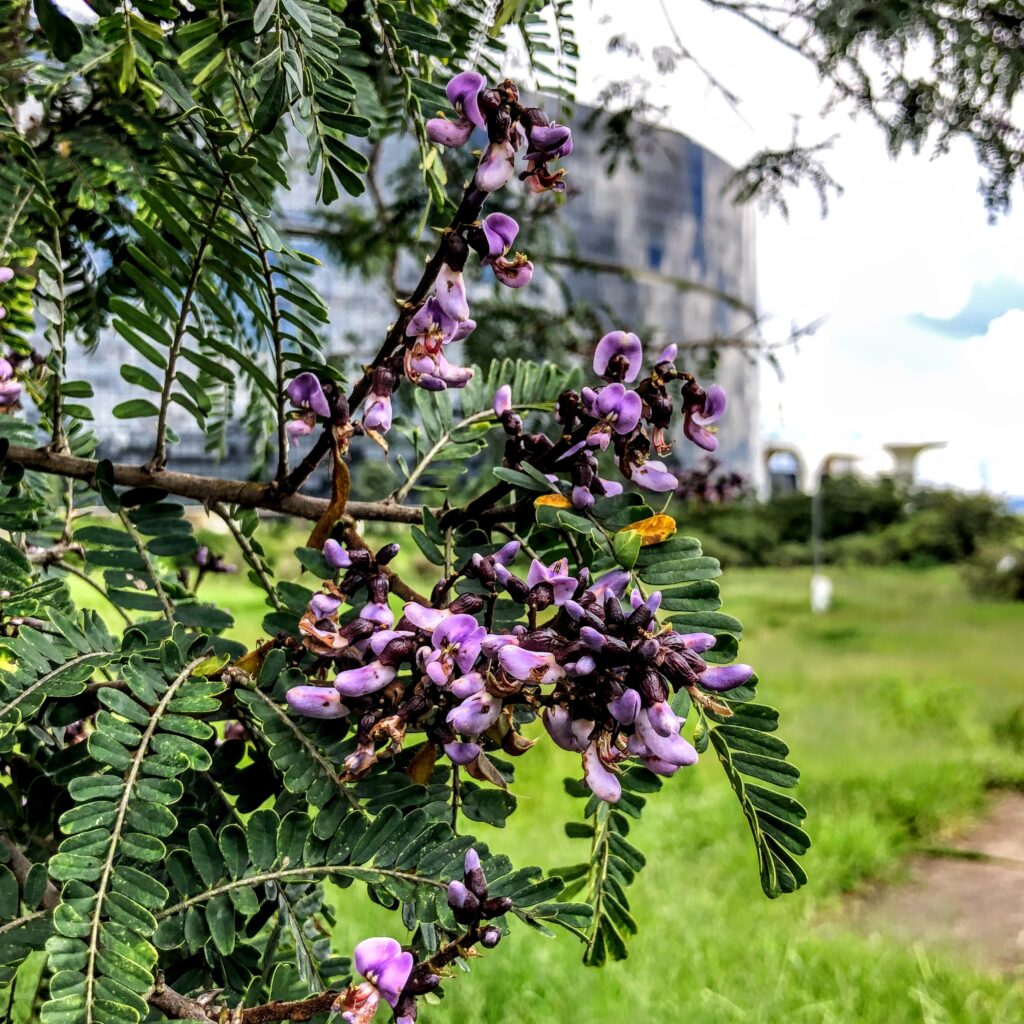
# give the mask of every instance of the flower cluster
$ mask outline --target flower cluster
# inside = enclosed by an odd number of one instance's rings
[[[368,1024],[383,1000],[393,1009],[396,1024],[413,1024],[417,1017],[417,998],[435,990],[441,982],[439,971],[457,957],[465,955],[477,941],[485,948],[495,948],[502,936],[502,930],[498,925],[486,923],[508,912],[513,907],[509,897],[489,897],[487,881],[477,851],[471,848],[465,853],[463,879],[453,879],[448,885],[448,904],[457,923],[465,927],[466,932],[428,960],[417,963],[413,953],[402,949],[397,940],[389,937],[366,938],[356,946],[353,957],[356,969],[364,980],[339,995],[332,1009],[348,1024]]]
[[[331,409],[327,397],[317,376],[311,372],[306,371],[298,375],[290,381],[286,389],[286,393],[293,407],[299,411],[300,415],[288,421],[286,428],[291,444],[297,443],[298,438],[309,435],[317,424],[318,418],[329,419],[331,415]]]
[[[696,761],[696,751],[678,734],[683,721],[667,703],[673,691],[687,690],[693,699],[738,687],[752,678],[747,665],[709,666],[700,656],[717,642],[710,633],[681,634],[656,622],[660,593],[645,596],[635,589],[622,607],[630,573],[618,569],[592,582],[587,568],[572,574],[565,558],[548,565],[533,558],[524,578],[511,570],[521,548],[514,540],[489,554],[477,553],[459,572],[493,596],[502,591],[525,609],[530,626],[518,625],[506,633],[492,633],[476,619],[489,598],[478,593],[463,593],[445,608],[407,603],[397,623],[387,603],[388,579],[382,568],[398,552],[395,544],[376,552],[348,551],[332,539],[324,548],[325,561],[346,574],[313,598],[299,625],[306,647],[320,658],[320,675],[334,670],[333,684],[295,686],[286,696],[294,711],[316,718],[349,719],[356,723],[356,748],[344,763],[349,776],[359,776],[401,748],[407,731],[422,731],[454,764],[467,766],[474,777],[494,779],[485,750],[499,748],[519,754],[531,744],[518,734],[513,711],[542,712],[549,734],[560,747],[582,754],[584,779],[597,796],[614,803],[621,793],[614,766],[632,759],[665,776]],[[339,618],[344,602],[363,588],[370,600],[343,623]],[[538,613],[554,611],[544,625],[536,625]]]
[[[547,163],[572,152],[571,130],[548,121],[542,109],[522,107],[516,87],[510,81],[490,89],[482,75],[471,71],[458,74],[448,83],[447,94],[456,114],[454,119],[439,117],[427,122],[429,139],[446,147],[466,144],[475,129],[486,133],[488,142],[461,210],[471,212],[444,233],[433,290],[418,307],[411,307],[404,325],[405,344],[400,361],[375,371],[371,392],[364,409],[363,426],[368,431],[383,435],[391,425],[391,394],[400,373],[414,385],[434,391],[465,387],[473,371],[449,360],[446,347],[465,339],[477,326],[471,318],[464,272],[471,251],[477,254],[482,266],[489,267],[501,285],[521,289],[532,281],[534,265],[523,252],[512,252],[520,227],[513,217],[499,211],[476,219],[487,198],[514,177],[516,153],[526,144],[526,165],[520,176],[531,190],[564,189],[564,171],[551,172]]]

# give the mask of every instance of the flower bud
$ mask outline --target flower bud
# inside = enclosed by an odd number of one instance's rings
[[[454,614],[466,614],[473,615],[482,610],[486,602],[482,595],[470,593],[465,593],[456,598],[449,606],[449,610]]]
[[[453,879],[448,886],[448,904],[451,909],[456,920],[461,924],[471,924],[479,918],[480,902],[477,896],[467,888],[463,882]]]
[[[494,948],[499,942],[501,938],[501,933],[500,929],[494,926],[489,926],[481,932],[480,943],[486,948]]]
[[[485,919],[490,919],[501,915],[509,911],[513,905],[512,899],[506,896],[500,896],[484,900],[481,906],[481,916]]]
[[[464,883],[469,892],[480,900],[487,900],[487,884],[477,851],[471,847],[466,853],[464,863]]]
[[[397,543],[391,543],[382,547],[377,553],[375,558],[378,565],[385,565],[391,562],[398,554],[401,546]]]

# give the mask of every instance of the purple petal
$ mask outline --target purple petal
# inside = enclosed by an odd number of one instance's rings
[[[607,480],[599,478],[605,497],[612,497],[622,494],[624,488],[620,482],[616,481]]]
[[[570,751],[581,752],[586,744],[579,742],[573,729],[573,723],[568,710],[558,704],[545,709],[543,719],[545,727],[554,742],[563,749]]]
[[[649,722],[656,732],[663,737],[669,737],[678,732],[682,721],[672,710],[667,701],[660,701],[651,705],[647,712]]]
[[[371,602],[363,606],[359,613],[360,617],[377,623],[388,629],[394,625],[394,615],[389,606],[383,603],[375,602]]]
[[[5,357],[0,357],[0,381],[4,381],[8,380],[13,376],[14,372],[12,364]]]
[[[541,125],[535,126],[530,130],[530,149],[540,152],[550,153],[561,150],[566,144],[571,142],[571,132],[570,128],[552,121],[548,126]]]
[[[433,632],[441,622],[453,614],[445,609],[437,609],[424,606],[412,601],[404,605],[403,616],[416,627],[427,632]]]
[[[674,362],[678,353],[678,347],[674,342],[664,348],[658,357],[657,363],[668,362]]]
[[[530,260],[518,261],[509,261],[499,257],[492,266],[495,276],[499,283],[507,287],[514,288],[524,287],[531,282],[534,271],[534,265]]]
[[[520,542],[513,540],[504,545],[492,556],[496,564],[507,566],[514,561],[518,554],[521,546]]]
[[[459,388],[464,387],[473,376],[473,368],[462,367],[451,364],[441,353],[438,357],[438,375],[448,387]]]
[[[460,908],[464,907],[471,897],[475,902],[476,897],[472,895],[467,887],[461,880],[454,879],[449,882],[447,893],[447,901],[449,905],[454,908]],[[474,744],[466,744],[466,746],[476,746],[478,751],[480,748]]]
[[[512,677],[521,680],[541,684],[554,682],[564,676],[564,670],[557,662],[553,654],[529,651],[516,646],[509,645],[502,648],[498,658],[500,666]]]
[[[401,953],[401,947],[397,940],[389,937],[376,937],[364,940],[357,945],[354,952],[354,960],[357,971],[365,977],[370,973],[377,975],[384,967],[388,961],[393,959]]]
[[[594,356],[593,367],[596,374],[603,377],[612,358],[620,354],[626,359],[627,369],[623,379],[628,383],[636,379],[642,366],[643,358],[642,343],[636,334],[619,330],[608,333],[598,343]]]
[[[695,418],[698,422],[706,424],[714,422],[723,414],[726,408],[727,401],[725,392],[719,385],[713,384],[706,390],[703,411],[699,414],[695,414]]]
[[[716,452],[719,443],[716,434],[697,423],[693,415],[690,415],[684,415],[683,430],[684,434],[688,439],[699,447],[709,452]]]
[[[711,666],[699,675],[698,682],[703,688],[719,692],[731,690],[748,682],[754,673],[753,667],[739,663],[725,666]]]
[[[479,744],[472,742],[451,742],[444,745],[444,752],[454,764],[463,765],[469,764],[478,758],[482,749]]]
[[[435,285],[437,301],[441,309],[450,317],[456,321],[461,321],[469,318],[469,309],[465,285],[462,272],[454,270],[446,264],[442,264]]]
[[[413,636],[412,632],[401,630],[382,629],[373,634],[369,641],[370,648],[375,655],[380,655],[386,646],[393,640]]]
[[[350,556],[347,550],[336,540],[332,538],[324,542],[323,553],[325,560],[330,567],[335,569],[344,568],[348,568],[352,565]]]
[[[504,255],[512,246],[519,230],[518,223],[509,215],[500,212],[496,212],[489,215],[482,220],[481,227],[488,245],[488,258],[495,259]]]
[[[481,692],[468,698],[450,711],[446,719],[457,731],[466,735],[476,736],[484,732],[500,718],[502,707],[501,699],[485,692]]]
[[[335,614],[342,603],[339,598],[329,595],[323,593],[314,595],[310,601],[308,606],[314,617],[318,621],[324,618],[330,618]]]
[[[482,644],[482,649],[485,656],[491,659],[497,658],[501,650],[508,645],[518,645],[518,639],[510,634],[488,634]]]
[[[318,378],[312,373],[307,371],[296,376],[288,385],[286,391],[291,402],[298,408],[308,408],[316,415],[326,417],[330,416],[330,408]]]
[[[374,982],[384,999],[391,1007],[395,1007],[412,971],[414,964],[414,959],[412,953],[406,951],[387,961]]]
[[[589,592],[594,593],[601,601],[610,593],[619,598],[623,596],[631,578],[630,574],[627,570],[615,569],[598,578],[593,585],[589,588]]]
[[[409,338],[431,334],[437,334],[442,343],[451,339],[457,327],[456,320],[446,312],[436,296],[432,296],[423,303],[410,320],[405,333]]]
[[[451,339],[452,343],[462,341],[471,334],[477,326],[475,321],[471,319],[466,319],[459,322],[456,327]]]
[[[640,465],[631,467],[631,478],[633,482],[649,490],[656,492],[674,491],[678,486],[678,479],[667,470],[663,462],[655,461],[646,461]]]
[[[589,676],[596,672],[597,668],[596,660],[591,655],[581,655],[576,662],[566,666],[566,670],[572,675],[580,678]]]
[[[467,614],[449,614],[439,622],[432,633],[432,642],[435,648],[450,644],[459,644],[471,638],[478,630],[481,640],[486,631],[483,627],[479,626],[475,618]]]
[[[481,863],[479,855],[477,851],[474,847],[470,847],[466,852],[464,859],[464,874],[470,874],[481,869]]]
[[[446,87],[446,94],[453,107],[470,120],[472,124],[479,128],[484,128],[486,123],[479,107],[479,96],[486,86],[486,80],[484,76],[474,71],[465,71],[454,76],[448,83]]]
[[[682,766],[695,764],[699,756],[693,746],[680,735],[663,736],[652,726],[647,710],[641,710],[637,717],[635,724],[636,731],[651,756],[664,761]]]
[[[345,717],[350,711],[342,702],[340,693],[332,687],[303,686],[290,687],[285,696],[288,704],[297,713],[310,717],[324,719],[333,719]]]
[[[640,694],[635,689],[626,689],[620,696],[608,704],[609,711],[618,722],[624,725],[629,725],[634,722],[641,706]]]
[[[450,684],[449,689],[452,694],[462,700],[474,695],[484,689],[484,679],[480,672],[470,672],[459,678],[454,680]]]
[[[426,131],[428,139],[435,144],[450,148],[465,145],[473,131],[473,123],[467,118],[461,118],[455,120],[439,117],[430,119],[426,123]]]
[[[717,639],[714,635],[707,633],[694,633],[690,634],[677,634],[682,645],[685,649],[700,653],[711,649],[717,644]]]
[[[287,422],[286,429],[289,439],[292,444],[296,444],[299,437],[310,435],[314,428],[314,424],[304,417],[299,419],[292,419]]]
[[[509,141],[488,144],[476,172],[475,182],[478,188],[487,192],[497,191],[510,181],[515,172],[514,157],[514,149]]]
[[[584,511],[588,510],[593,507],[595,501],[595,497],[589,488],[581,485],[573,486],[571,494],[571,502],[575,508]]]
[[[511,390],[510,385],[506,384],[501,386],[496,390],[494,398],[493,407],[495,415],[499,417],[512,409]]]
[[[339,673],[335,678],[335,686],[340,693],[346,696],[355,697],[363,696],[378,691],[390,683],[396,677],[396,668],[385,666],[378,661],[374,661],[367,665]]]
[[[0,284],[5,284],[12,280],[14,276],[14,270],[10,267],[5,266],[0,268]]]
[[[617,776],[605,766],[601,760],[596,743],[591,743],[583,753],[582,757],[584,773],[584,780],[593,793],[600,799],[610,803],[617,803],[621,796],[621,785]]]
[[[392,404],[390,395],[382,396],[373,395],[367,400],[363,420],[363,425],[367,429],[382,433],[389,431],[392,425]]]
[[[607,644],[606,638],[597,630],[589,626],[583,626],[580,630],[580,639],[592,649],[596,651],[602,650]]]
[[[645,766],[652,772],[661,776],[671,776],[675,774],[681,766],[653,757],[644,757]]]

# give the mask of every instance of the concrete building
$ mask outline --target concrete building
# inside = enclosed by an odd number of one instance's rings
[[[578,106],[573,119],[575,151],[568,162],[572,197],[561,209],[563,258],[573,257],[573,265],[560,268],[573,293],[615,309],[619,322],[607,326],[639,330],[651,353],[669,342],[691,342],[728,336],[750,324],[755,315],[754,212],[731,204],[724,193],[732,168],[681,134],[656,128],[647,132],[638,151],[636,168],[623,159],[614,175],[607,174],[606,159],[598,151],[602,135],[582,127],[591,110]],[[296,246],[322,259],[312,281],[331,307],[329,350],[359,361],[374,352],[396,307],[385,285],[371,286],[334,266],[322,237],[326,212],[315,203],[315,185],[297,158],[291,189],[280,196],[285,229],[299,235]],[[765,466],[759,447],[758,366],[739,350],[724,350],[715,369],[715,379],[728,391],[729,409],[719,428],[722,467],[741,472],[760,485]],[[121,361],[137,359],[133,350],[111,333],[93,357],[76,356],[73,372],[93,381],[97,396],[97,432],[108,440],[103,455],[119,460],[142,460],[149,454],[139,449],[140,421],[115,421],[108,413],[129,391],[119,375]],[[172,424],[183,440],[171,453],[172,464],[184,470],[210,466],[201,437],[181,410],[172,409]],[[381,148],[379,181],[409,157],[411,141],[400,137]],[[247,460],[245,431],[237,430],[223,472],[244,473]],[[540,269],[530,288],[546,288],[556,316],[562,293],[548,286]],[[413,260],[399,268],[400,285],[411,286],[418,272]],[[679,461],[695,465],[702,454],[689,445],[678,444]]]

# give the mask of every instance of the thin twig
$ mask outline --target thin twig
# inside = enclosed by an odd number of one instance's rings
[[[167,595],[160,580],[158,571],[141,536],[125,511],[121,508],[117,514],[132,541],[140,557],[145,564],[163,611],[164,616],[168,622],[173,624],[174,607]]]
[[[210,502],[209,508],[224,521],[242,552],[245,559],[256,574],[261,585],[266,592],[270,602],[276,611],[284,611],[284,606],[280,599],[272,582],[268,576],[262,559],[255,551],[249,539],[242,531],[228,509],[219,501]]]

